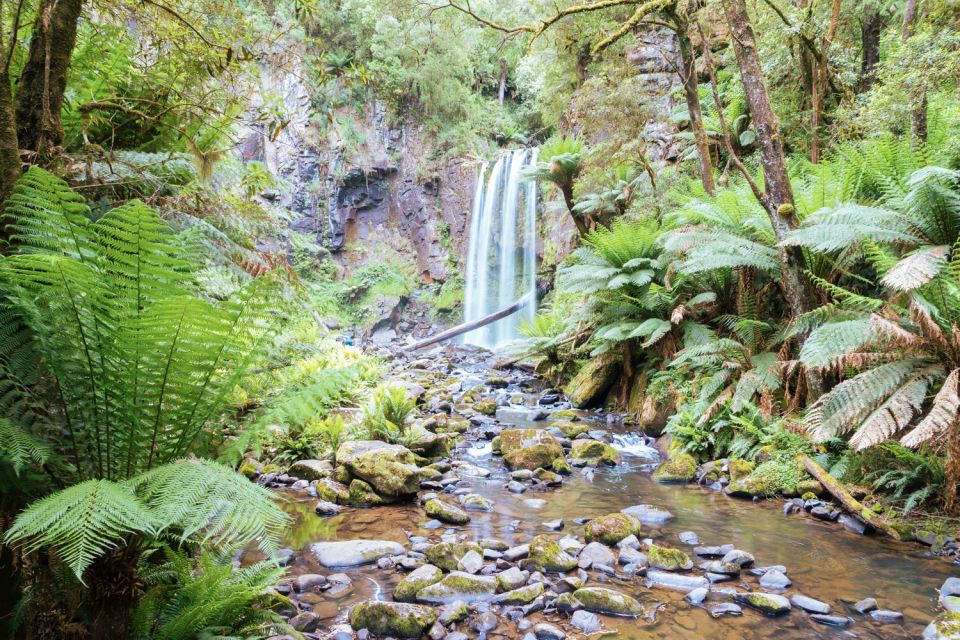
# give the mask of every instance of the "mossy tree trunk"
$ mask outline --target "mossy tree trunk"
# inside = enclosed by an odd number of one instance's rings
[[[797,225],[794,200],[779,123],[771,104],[753,30],[744,0],[722,0],[752,120],[757,132],[757,137],[766,190],[761,197],[761,203],[768,213],[777,242],[782,274],[782,286],[791,315],[796,318],[815,308],[815,296],[810,282],[805,273],[807,266],[801,247],[779,245]],[[822,394],[822,383],[818,374],[809,370],[806,375],[809,395],[813,399]]]
[[[77,30],[84,0],[42,0],[34,25],[28,56],[20,77],[16,101],[16,119],[18,140],[20,147],[33,153],[35,163],[44,164],[57,155],[63,142],[63,130],[61,115],[70,61],[76,41]]]
[[[4,69],[0,69],[0,200],[4,200],[12,191],[13,187],[21,173],[21,165],[13,96],[9,73]],[[5,229],[0,229],[0,239],[5,241],[8,235]]]

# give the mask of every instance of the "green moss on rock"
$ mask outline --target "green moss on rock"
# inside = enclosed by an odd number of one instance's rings
[[[349,504],[356,506],[371,507],[376,506],[380,506],[386,503],[385,500],[378,495],[369,484],[359,479],[353,479],[349,486]]]
[[[449,524],[462,525],[467,524],[470,520],[470,516],[465,512],[459,508],[442,501],[439,499],[435,498],[428,501],[424,507],[428,516]]]
[[[473,404],[473,409],[478,413],[489,416],[495,416],[497,409],[497,405],[496,401],[490,398],[486,398]]]
[[[731,481],[736,481],[746,477],[752,473],[756,469],[756,465],[753,461],[741,460],[731,460],[728,465],[729,474]]]
[[[350,503],[350,491],[346,486],[332,479],[320,479],[315,486],[318,498],[325,501],[343,505]]]
[[[800,462],[792,459],[776,459],[762,463],[749,475],[739,480],[731,482],[726,491],[731,495],[741,497],[752,497],[757,496],[764,497],[773,496],[785,491],[792,492],[804,478],[805,472]]]
[[[662,547],[654,544],[650,544],[648,550],[648,563],[650,567],[667,571],[684,571],[693,568],[693,563],[689,556],[684,552],[678,549],[666,547]]]
[[[620,357],[616,352],[608,352],[590,360],[585,364],[566,388],[567,395],[575,408],[586,408],[602,404],[605,394],[621,372],[622,364]]]
[[[590,430],[591,424],[584,422],[561,421],[552,423],[550,427],[558,429],[566,438],[576,438],[586,433]]]
[[[654,472],[652,477],[659,482],[676,482],[683,483],[692,481],[696,474],[697,464],[693,456],[687,453],[679,453],[661,465]]]
[[[475,551],[482,555],[483,551],[479,545],[469,542],[459,543],[443,542],[428,548],[425,552],[427,562],[440,568],[446,571],[455,571],[461,558],[470,551]]]
[[[572,467],[568,460],[564,456],[559,456],[551,463],[551,467],[554,472],[564,475],[568,475],[572,473]]]
[[[633,617],[643,615],[644,609],[638,601],[631,597],[612,589],[599,587],[588,587],[579,589],[573,593],[573,598],[587,610],[602,614]]]
[[[415,602],[417,593],[424,588],[441,580],[443,576],[442,571],[437,567],[429,564],[425,564],[407,575],[396,587],[394,591],[394,599],[399,602]]]
[[[639,535],[642,527],[640,520],[633,516],[622,513],[613,513],[590,520],[585,526],[584,531],[586,542],[600,542],[611,547],[631,535]]]
[[[564,551],[559,545],[557,541],[546,535],[539,535],[530,540],[528,560],[531,566],[542,572],[557,572],[564,573],[577,567],[577,559]]]
[[[375,635],[392,636],[403,638],[420,638],[437,619],[437,614],[432,608],[420,605],[402,603],[369,601],[356,605],[350,613],[350,624],[355,630],[366,629]]]
[[[563,455],[563,449],[559,442],[548,432],[542,429],[508,429],[502,431],[499,436],[499,449],[508,467],[512,469],[525,469],[534,470],[540,467],[549,467],[556,458]]]
[[[572,442],[570,456],[574,459],[586,460],[599,462],[609,466],[613,466],[619,463],[620,459],[619,453],[610,445],[596,440],[588,439],[577,439]]]

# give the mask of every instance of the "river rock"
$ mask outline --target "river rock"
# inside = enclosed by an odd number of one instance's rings
[[[427,515],[433,518],[449,524],[462,525],[467,524],[470,520],[470,516],[461,509],[439,499],[435,498],[428,501],[424,506]]]
[[[564,551],[554,539],[544,535],[539,535],[532,539],[529,545],[528,562],[539,571],[564,573],[577,567],[577,559]]]
[[[585,634],[589,634],[598,631],[602,628],[602,624],[596,615],[585,610],[575,611],[571,619],[571,625]]]
[[[611,566],[616,564],[616,558],[613,552],[605,545],[598,542],[590,542],[580,550],[578,557],[578,564],[581,568],[586,569],[592,566],[601,565]]]
[[[854,610],[861,614],[866,614],[877,609],[878,609],[878,604],[875,598],[869,597],[859,601],[852,606]]]
[[[349,441],[340,445],[335,456],[338,464],[345,466],[351,474],[365,481],[382,497],[392,499],[402,498],[415,494],[419,488],[420,478],[415,455],[405,447],[377,441]]]
[[[828,615],[824,614],[813,614],[809,617],[817,623],[838,628],[846,627],[852,620],[846,617]]]
[[[901,612],[889,610],[876,609],[870,612],[870,616],[876,621],[884,623],[898,623],[903,621],[904,617]]]
[[[767,572],[760,578],[759,582],[760,586],[766,589],[786,590],[793,582],[785,575],[779,571],[773,570]]]
[[[821,601],[799,594],[794,593],[790,598],[791,604],[810,613],[819,614],[829,614],[831,610],[830,605]]]
[[[652,477],[659,482],[669,482],[684,483],[692,481],[696,477],[697,464],[695,459],[689,453],[681,453],[660,465],[654,472]]]
[[[373,507],[382,505],[388,502],[381,495],[376,492],[370,484],[358,478],[354,478],[350,483],[349,488],[349,504],[356,506]]]
[[[310,481],[329,477],[333,470],[333,466],[328,460],[322,460],[307,459],[300,460],[291,465],[288,471],[288,475]]]
[[[662,571],[648,570],[646,576],[646,582],[648,586],[655,586],[688,592],[698,588],[709,588],[709,582],[705,577],[686,575]]]
[[[648,563],[651,568],[669,571],[685,571],[693,568],[693,563],[689,556],[681,550],[667,547],[663,547],[653,544],[648,544]]]
[[[446,605],[442,608],[438,620],[441,625],[448,626],[458,623],[464,619],[469,615],[469,609],[467,603],[461,600],[458,600]]]
[[[342,510],[342,508],[336,504],[322,500],[315,505],[314,510],[317,515],[326,516],[338,515]]]
[[[584,587],[572,593],[573,598],[583,606],[586,610],[609,615],[613,615],[634,617],[642,615],[644,610],[641,604],[633,598],[612,589],[600,587]]]
[[[503,556],[505,560],[512,562],[528,557],[530,550],[530,544],[525,544],[512,547],[503,552]]]
[[[417,598],[420,602],[436,604],[446,604],[461,600],[467,603],[486,601],[492,598],[496,590],[496,579],[492,576],[481,576],[473,575],[459,571],[453,571],[438,582],[424,588],[418,593]]]
[[[294,583],[295,591],[300,592],[311,591],[324,586],[327,584],[327,580],[326,576],[318,574],[302,574],[295,579]]]
[[[763,613],[769,616],[777,616],[784,615],[790,612],[792,608],[789,600],[783,596],[776,594],[760,592],[751,592],[749,593],[738,593],[733,597],[737,603],[746,605]]]
[[[634,516],[624,513],[615,513],[592,519],[585,525],[584,536],[588,542],[596,541],[611,546],[615,545],[629,536],[639,534],[641,530],[641,521]]]
[[[500,450],[506,464],[511,469],[527,469],[532,471],[538,468],[549,468],[555,459],[563,455],[563,448],[556,438],[547,431],[542,429],[504,429],[498,437]]]
[[[724,562],[721,560],[712,560],[704,563],[700,565],[700,568],[710,573],[721,574],[732,576],[738,576],[741,571],[740,564]]]
[[[475,574],[481,571],[484,565],[484,560],[482,555],[473,550],[466,552],[458,563],[458,569],[466,573]]]
[[[494,604],[517,606],[531,603],[544,592],[544,583],[540,582],[534,582],[534,583],[495,595],[490,601]]]
[[[517,589],[527,583],[529,576],[529,572],[523,571],[516,567],[512,567],[497,574],[496,579],[498,591],[505,592]]]
[[[425,564],[416,569],[406,576],[396,587],[394,591],[394,600],[401,602],[415,602],[417,593],[422,589],[441,580],[443,576],[442,572],[438,567],[429,564]]]
[[[349,504],[350,498],[350,493],[347,486],[329,478],[325,478],[318,481],[315,487],[317,493],[317,497],[324,501],[342,505]]]
[[[924,630],[922,636],[924,640],[960,640],[960,616],[950,611],[946,611],[937,616]]]
[[[351,540],[347,541],[318,542],[311,545],[311,550],[319,563],[328,568],[336,568],[354,566],[374,563],[382,557],[402,554],[404,550],[403,546],[395,542],[389,541],[365,540]]]
[[[733,603],[719,603],[710,607],[709,610],[712,617],[717,618],[724,616],[738,616],[742,615],[742,611],[741,607]]]
[[[596,466],[601,463],[610,466],[614,466],[620,462],[620,457],[618,452],[610,445],[597,440],[585,439],[577,439],[572,442],[570,456],[575,460],[585,460],[592,466]]]
[[[445,571],[453,571],[457,570],[459,562],[468,552],[473,551],[482,555],[482,550],[480,546],[471,542],[458,543],[452,542],[442,542],[428,548],[424,553],[427,561]]]
[[[539,623],[534,626],[533,630],[533,634],[537,640],[563,640],[567,637],[565,633],[554,625],[543,623]]]
[[[722,558],[723,562],[735,563],[744,568],[751,566],[756,561],[753,555],[738,549],[734,549],[726,553]]]
[[[702,604],[706,599],[709,593],[708,588],[699,587],[688,592],[684,597],[687,602],[694,605]]]
[[[493,504],[483,496],[475,493],[473,493],[461,496],[460,501],[464,509],[468,511],[493,511]]]
[[[391,636],[403,638],[420,638],[437,619],[437,614],[432,608],[414,604],[374,601],[368,601],[355,606],[350,614],[350,624],[355,629],[365,629],[376,635]]]
[[[622,513],[635,517],[643,524],[652,525],[657,525],[662,524],[674,518],[673,514],[666,510],[658,508],[648,504],[639,504],[621,510]]]

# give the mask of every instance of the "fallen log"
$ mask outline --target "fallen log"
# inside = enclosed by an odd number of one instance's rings
[[[515,313],[528,304],[533,303],[535,293],[531,292],[525,295],[509,306],[485,317],[477,320],[463,323],[440,333],[415,343],[409,348],[416,350],[453,338],[468,332],[482,327]]]
[[[871,510],[856,499],[844,488],[840,482],[816,462],[807,456],[801,456],[802,461],[808,473],[821,483],[830,494],[842,504],[844,508],[864,521],[869,526],[897,540],[901,539],[899,532],[885,519]]]

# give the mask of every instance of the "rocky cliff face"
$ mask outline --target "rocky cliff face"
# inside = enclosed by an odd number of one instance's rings
[[[448,279],[451,267],[463,262],[475,171],[468,163],[453,161],[440,166],[428,161],[430,153],[420,129],[412,123],[393,124],[383,104],[369,103],[360,117],[351,111],[337,114],[343,126],[323,128],[317,124],[308,87],[304,84],[296,56],[285,56],[266,63],[261,70],[258,89],[260,104],[270,100],[282,105],[287,124],[277,132],[254,120],[247,127],[237,151],[245,161],[261,161],[285,183],[261,196],[291,211],[290,229],[311,236],[347,271],[358,265],[391,257],[415,262],[424,283]]]

